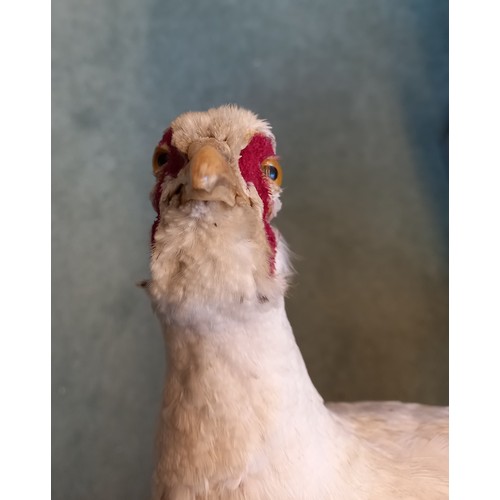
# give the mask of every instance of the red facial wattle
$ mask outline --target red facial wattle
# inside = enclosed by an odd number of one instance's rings
[[[153,224],[151,232],[151,245],[154,245],[154,237],[160,221],[160,205],[159,207],[164,182],[167,175],[171,177],[175,178],[186,163],[185,157],[171,144],[172,138],[172,129],[168,128],[159,143],[159,146],[167,146],[169,151],[169,155],[167,164],[162,169],[157,178],[155,186],[152,195],[152,201],[153,207],[157,214],[156,218]]]
[[[247,183],[252,183],[255,187],[264,205],[263,216],[263,221],[266,234],[271,250],[271,255],[270,264],[272,274],[275,270],[275,259],[277,243],[275,234],[270,225],[268,220],[272,207],[272,198],[269,183],[262,173],[261,166],[262,162],[267,158],[275,155],[271,140],[267,137],[261,134],[256,134],[252,138],[249,144],[241,151],[241,155],[239,161],[239,166],[242,176]]]
[[[275,155],[271,140],[262,134],[256,134],[241,152],[239,163],[240,172],[245,182],[253,184],[263,203],[263,222],[267,239],[271,249],[271,257],[270,261],[271,273],[275,272],[275,259],[277,243],[275,234],[268,221],[272,208],[272,197],[269,182],[264,176],[261,169],[261,165],[264,160]],[[175,179],[188,160],[172,144],[172,131],[170,127],[164,134],[158,146],[167,145],[169,152],[168,161],[159,174],[152,195],[152,203],[157,215],[151,230],[151,243],[153,246],[156,231],[160,220],[160,201],[166,175]]]

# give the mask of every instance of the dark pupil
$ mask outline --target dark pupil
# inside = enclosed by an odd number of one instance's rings
[[[278,175],[278,171],[276,167],[272,166],[269,166],[268,174],[269,178],[273,180],[273,181],[277,179]]]
[[[168,154],[166,153],[160,153],[157,158],[157,163],[160,167],[161,166],[168,162]]]

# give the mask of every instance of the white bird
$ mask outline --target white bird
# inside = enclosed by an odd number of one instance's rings
[[[275,152],[275,139],[268,124],[247,110],[234,106],[224,106],[203,112],[188,112],[173,121],[154,152],[153,165],[156,181],[151,198],[158,215],[152,229],[151,279],[144,283],[162,327],[167,347],[167,368],[157,442],[157,457],[153,489],[153,500],[338,500],[443,499],[448,497],[448,409],[415,404],[369,402],[325,404],[309,377],[286,314],[284,297],[290,272],[288,252],[281,234],[269,223],[279,210],[282,171]]]

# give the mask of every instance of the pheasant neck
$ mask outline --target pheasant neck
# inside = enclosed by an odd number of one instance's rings
[[[158,464],[156,478],[159,483],[183,470],[183,481],[192,484],[203,478],[236,483],[279,460],[283,460],[282,450],[287,449],[287,460],[307,456],[308,447],[316,445],[316,454],[322,443],[314,443],[309,423],[313,417],[317,425],[329,428],[328,416],[322,400],[311,382],[285,312],[283,298],[276,305],[264,304],[251,314],[234,311],[232,315],[217,315],[209,321],[176,321],[174,314],[163,322],[167,351],[167,371],[158,441]]]

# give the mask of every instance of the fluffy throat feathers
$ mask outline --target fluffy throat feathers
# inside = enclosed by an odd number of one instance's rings
[[[266,238],[270,248],[270,272],[274,275],[276,268],[276,255],[277,243],[276,236],[269,222],[273,208],[273,199],[270,186],[261,169],[262,162],[267,158],[275,156],[275,152],[270,138],[261,133],[256,133],[241,152],[238,164],[241,175],[247,184],[253,184],[263,204],[263,213],[262,217]],[[165,132],[158,146],[167,146],[169,151],[168,161],[158,176],[151,197],[153,207],[157,215],[151,230],[151,244],[153,249],[155,244],[155,236],[161,220],[161,211],[160,202],[164,185],[167,178],[176,178],[188,162],[187,156],[181,152],[172,144],[173,131],[170,127]]]

